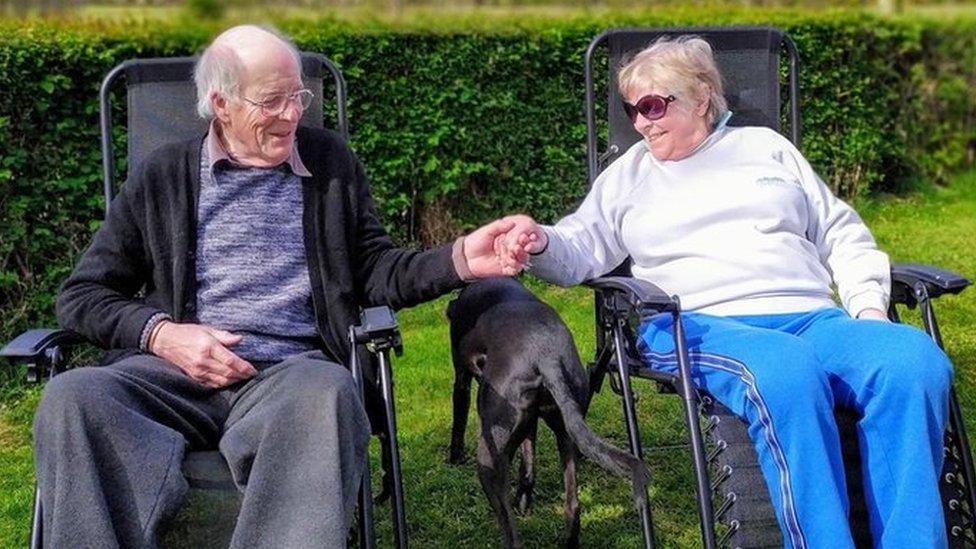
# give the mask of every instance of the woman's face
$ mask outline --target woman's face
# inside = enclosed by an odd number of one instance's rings
[[[695,149],[709,135],[709,127],[706,117],[708,105],[707,94],[705,99],[699,100],[686,95],[678,96],[671,91],[649,86],[645,86],[636,89],[626,100],[632,105],[637,104],[640,99],[648,95],[657,95],[663,97],[673,95],[678,98],[667,104],[666,113],[660,118],[653,121],[638,113],[633,123],[635,130],[641,134],[650,151],[656,159],[663,161],[668,160],[680,160],[690,155]]]

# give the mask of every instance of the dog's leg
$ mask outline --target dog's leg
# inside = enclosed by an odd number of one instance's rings
[[[534,454],[537,431],[537,420],[533,420],[525,439],[520,447],[521,451],[521,459],[519,471],[519,481],[515,499],[519,513],[524,516],[528,513],[531,506],[534,483]]]
[[[484,491],[494,512],[503,535],[505,547],[510,549],[522,547],[516,532],[514,516],[508,497],[510,458],[506,456],[503,448],[493,448],[495,441],[487,442],[484,435],[479,439],[478,458],[478,474]]]
[[[477,453],[478,473],[480,481],[502,531],[505,548],[522,548],[516,531],[514,514],[509,498],[510,467],[514,453],[529,427],[527,419],[494,391],[487,383],[482,382],[479,386],[478,399],[478,410],[481,421],[481,428]]]
[[[556,440],[563,472],[565,491],[565,520],[566,524],[564,542],[566,548],[575,548],[579,547],[580,521],[580,505],[578,495],[576,468],[578,453],[576,446],[566,429],[561,416],[553,414],[546,417],[546,422],[553,431]]]
[[[453,418],[448,463],[457,464],[461,463],[465,460],[464,441],[468,412],[470,405],[470,399],[472,374],[465,367],[455,364],[455,378],[453,390]]]

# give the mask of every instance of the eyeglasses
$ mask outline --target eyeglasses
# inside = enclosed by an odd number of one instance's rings
[[[622,102],[625,111],[632,123],[636,123],[638,114],[650,121],[658,120],[665,116],[669,104],[677,99],[674,95],[662,96],[654,94],[641,97],[635,104],[631,104],[625,101]]]
[[[275,95],[263,101],[256,101],[243,97],[243,100],[252,105],[260,108],[263,115],[270,117],[281,115],[291,103],[297,101],[303,110],[309,107],[314,96],[313,91],[306,89],[302,89],[292,93]]]

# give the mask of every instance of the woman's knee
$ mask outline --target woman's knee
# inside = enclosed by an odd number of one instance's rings
[[[834,406],[829,377],[816,355],[812,346],[794,338],[784,338],[775,348],[768,351],[777,355],[778,359],[769,361],[762,369],[754,367],[751,370],[756,379],[756,390],[770,407],[777,409],[781,414],[787,412],[807,413],[812,409],[816,409]]]
[[[902,334],[889,345],[885,345],[879,359],[881,363],[876,372],[877,379],[875,383],[879,390],[893,393],[924,394],[933,397],[940,397],[947,394],[952,382],[953,367],[947,356],[929,336],[922,332],[913,328],[906,327]]]

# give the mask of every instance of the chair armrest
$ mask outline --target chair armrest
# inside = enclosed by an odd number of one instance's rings
[[[360,325],[353,327],[353,334],[356,344],[365,344],[369,351],[375,353],[391,349],[399,356],[402,354],[402,340],[396,316],[392,309],[387,306],[377,306],[362,310]]]
[[[36,360],[48,350],[62,346],[69,346],[82,343],[86,340],[76,333],[68,330],[43,328],[29,330],[19,335],[0,350],[0,357],[8,358],[16,362],[23,362]]]
[[[621,293],[631,306],[643,313],[647,308],[662,312],[681,310],[678,298],[670,296],[657,286],[649,282],[631,277],[615,276],[606,276],[588,280],[583,284],[598,291]]]
[[[958,294],[971,284],[971,281],[956,273],[928,265],[918,264],[896,264],[891,267],[892,290],[892,302],[914,305],[918,297],[915,290],[917,284],[923,284],[927,293],[930,298],[935,298],[947,293]]]

